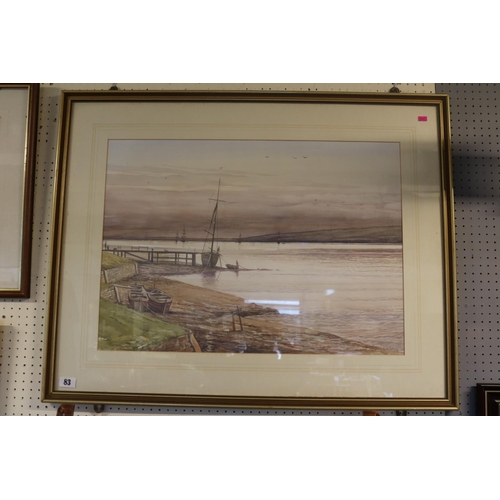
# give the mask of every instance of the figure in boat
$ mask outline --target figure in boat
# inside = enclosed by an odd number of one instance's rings
[[[236,265],[230,264],[226,264],[226,268],[232,270],[237,270],[235,271],[239,270],[239,264],[237,260],[236,261]]]
[[[212,215],[209,227],[206,231],[207,235],[202,252],[202,263],[205,268],[216,268],[221,257],[219,245],[215,251],[216,241],[216,237],[218,218],[218,211],[220,188],[220,178],[219,180],[216,202]]]

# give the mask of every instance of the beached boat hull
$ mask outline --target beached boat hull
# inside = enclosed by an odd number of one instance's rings
[[[164,315],[170,310],[173,300],[169,295],[162,291],[155,289],[147,291],[143,285],[132,285],[129,287],[128,296],[129,306],[136,311],[140,312],[144,312],[148,311],[159,314]]]
[[[128,296],[130,307],[136,311],[140,312],[144,312],[146,310],[147,306],[148,299],[143,286],[141,285],[130,285]]]
[[[159,290],[155,290],[147,292],[148,302],[148,309],[152,312],[163,315],[165,315],[170,309],[173,301],[171,297],[165,293]]]

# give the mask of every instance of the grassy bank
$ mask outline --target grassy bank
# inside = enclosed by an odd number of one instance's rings
[[[113,254],[109,252],[102,252],[102,260],[101,269],[106,270],[117,267],[122,266],[120,265],[130,264],[134,262],[133,260],[121,257]]]
[[[100,304],[99,327],[99,349],[106,350],[152,350],[166,341],[186,334],[187,330],[179,325],[167,323],[150,316],[135,311],[129,308],[101,299]]]

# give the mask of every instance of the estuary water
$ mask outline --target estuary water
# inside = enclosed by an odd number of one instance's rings
[[[282,322],[334,334],[350,340],[354,340],[384,348],[398,354],[404,351],[403,294],[402,245],[339,244],[311,243],[248,243],[220,242],[221,267],[238,262],[240,271],[222,270],[208,270],[202,273],[171,275],[167,276],[189,284],[239,296],[246,301],[277,309],[282,314]],[[203,242],[121,241],[109,241],[108,245],[144,245],[150,248],[201,252]],[[198,254],[197,261],[201,264],[201,259]]]

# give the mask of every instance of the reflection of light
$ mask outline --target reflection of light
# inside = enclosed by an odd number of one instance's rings
[[[285,307],[288,306],[300,306],[300,301],[275,300],[257,300],[245,299],[244,302],[247,303],[251,303],[263,305],[270,305],[283,306],[277,309],[280,314],[291,315],[300,315],[300,309],[293,307]]]
[[[300,305],[300,301],[293,301],[273,300],[255,300],[247,299],[246,298],[245,303],[265,304],[272,305]]]
[[[325,291],[325,295],[329,296],[330,295],[334,294],[335,292],[335,290],[333,289],[328,289]]]

